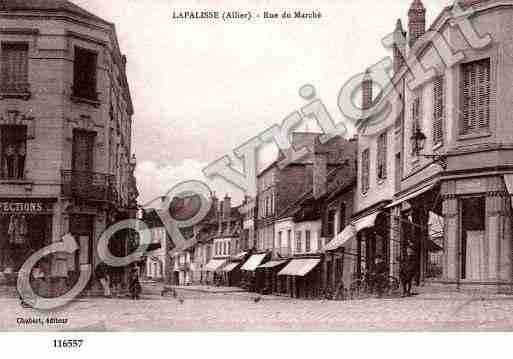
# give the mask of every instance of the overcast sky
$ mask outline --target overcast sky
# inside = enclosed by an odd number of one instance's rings
[[[213,1],[129,0],[71,0],[84,8],[116,24],[121,48],[128,57],[128,76],[135,108],[134,125],[134,147],[138,160],[137,176],[141,203],[162,194],[178,182],[189,179],[202,179],[201,171],[208,163],[230,153],[235,148],[275,123],[280,123],[285,117],[306,103],[298,95],[299,87],[311,83],[336,120],[342,119],[337,109],[336,102],[339,90],[347,80],[390,54],[382,46],[380,40],[394,29],[397,18],[401,18],[407,27],[407,12],[412,0],[361,0]],[[231,23],[208,21],[179,21],[171,19],[173,10],[202,9],[226,10],[231,9],[282,12],[286,10],[319,10],[324,15],[321,20],[242,21]],[[424,0],[428,13],[428,25],[451,0]],[[221,181],[216,181],[212,186],[220,197],[229,192],[237,199],[242,195]]]

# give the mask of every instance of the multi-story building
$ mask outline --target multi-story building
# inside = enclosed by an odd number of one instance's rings
[[[513,285],[511,214],[511,196],[513,192],[513,165],[512,161],[513,127],[508,119],[512,104],[509,100],[513,88],[510,81],[513,59],[509,50],[513,44],[512,31],[513,1],[463,0],[457,4],[473,14],[464,18],[473,26],[450,26],[457,11],[455,5],[446,7],[430,27],[431,32],[426,33],[426,9],[420,0],[414,0],[409,12],[408,41],[395,41],[393,85],[400,95],[389,97],[394,109],[403,108],[402,112],[393,112],[385,121],[372,121],[378,125],[368,137],[364,126],[359,133],[359,174],[356,200],[357,213],[354,227],[359,234],[354,250],[365,263],[380,253],[388,259],[393,275],[400,269],[394,258],[402,256],[407,247],[414,249],[418,259],[418,282],[442,285],[449,287],[511,291]],[[412,57],[425,68],[433,70],[432,76],[420,81],[417,71],[412,70]],[[443,37],[450,52],[439,51],[440,41],[433,41],[433,32]],[[434,221],[443,229],[443,236],[431,235]],[[395,39],[404,38],[406,34],[398,22]],[[364,81],[364,94],[372,93],[371,87]]]
[[[119,219],[128,217],[126,209],[136,206],[137,193],[133,173],[131,139],[133,109],[126,74],[127,59],[120,50],[114,25],[65,0],[31,1],[2,0],[0,8],[0,72],[0,212],[0,271],[9,277],[16,273],[31,254],[71,233],[80,245],[80,250],[72,255],[58,254],[48,256],[36,269],[57,286],[79,274],[81,264],[97,265],[99,261],[96,248],[98,238],[108,225]],[[112,251],[121,254],[127,250],[125,241]]]
[[[336,221],[346,221],[347,216],[351,216],[353,201],[351,197],[355,180],[356,152],[356,141],[338,139],[323,145],[315,143],[312,159],[313,164],[312,177],[312,188],[279,215],[279,219],[276,224],[276,236],[277,240],[274,263],[278,269],[276,273],[277,277],[270,281],[273,289],[294,296],[319,296],[327,284],[327,278],[335,276],[330,272],[333,267],[331,264],[332,256],[325,255],[326,246],[330,244],[334,236],[333,228]],[[272,267],[270,263],[264,265],[268,274],[272,273]],[[285,267],[280,269],[284,259],[292,259]],[[336,153],[337,162],[329,159]],[[336,215],[343,208],[342,214]]]

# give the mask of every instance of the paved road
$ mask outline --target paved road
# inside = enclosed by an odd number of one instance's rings
[[[205,293],[179,289],[177,298],[160,296],[160,286],[145,286],[143,298],[139,301],[124,299],[81,299],[58,312],[44,313],[21,308],[15,299],[0,299],[0,330],[53,331],[57,330],[126,331],[201,331],[308,330],[448,330],[513,330],[513,297],[499,296],[475,297],[459,294],[425,294],[410,298],[388,299],[370,299],[338,302],[293,300],[288,298],[265,296],[255,303],[256,295],[248,293]],[[43,323],[25,325],[17,323],[18,318],[30,318],[41,319]],[[67,324],[45,323],[49,318],[68,320]]]

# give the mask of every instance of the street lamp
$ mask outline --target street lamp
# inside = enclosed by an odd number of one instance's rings
[[[417,129],[411,138],[413,145],[413,150],[416,155],[431,159],[436,163],[438,163],[445,171],[447,167],[447,156],[443,154],[425,154],[421,153],[424,149],[427,138],[425,134],[419,129]]]

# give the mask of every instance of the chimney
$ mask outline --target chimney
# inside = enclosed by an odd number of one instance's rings
[[[393,58],[394,74],[398,73],[401,68],[405,65],[405,60],[403,55],[407,54],[406,53],[406,32],[404,31],[402,23],[400,19],[398,19],[396,25],[394,32]]]
[[[370,108],[371,108],[373,100],[373,93],[372,84],[373,86],[372,78],[370,75],[370,70],[366,70],[365,75],[362,82],[362,110],[366,110]]]
[[[217,218],[218,214],[219,205],[219,201],[214,192],[211,199],[212,201],[212,206],[215,218]]]
[[[409,21],[409,45],[410,49],[413,47],[417,40],[425,34],[426,30],[426,10],[421,0],[414,0],[412,4],[408,13]]]
[[[223,204],[223,218],[224,220],[228,220],[230,218],[231,214],[231,199],[227,194],[224,199]]]
[[[328,156],[328,151],[321,148],[317,148],[314,154],[313,177],[313,193],[315,199],[319,199],[327,193],[327,178]]]

